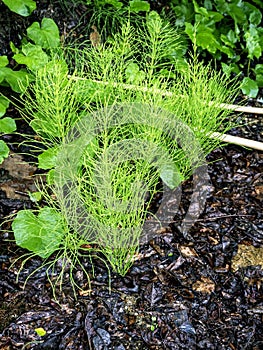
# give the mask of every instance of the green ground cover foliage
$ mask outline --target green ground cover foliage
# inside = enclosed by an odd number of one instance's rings
[[[43,195],[46,203],[50,203],[50,208],[40,208],[37,216],[29,211],[23,211],[15,218],[12,226],[18,244],[43,257],[67,251],[72,254],[72,236],[75,243],[73,251],[80,251],[83,245],[99,250],[115,271],[123,275],[127,272],[139,247],[139,242],[150,204],[160,181],[170,188],[175,188],[192,174],[195,168],[203,164],[203,157],[218,145],[219,141],[208,136],[215,131],[225,132],[232,125],[226,119],[230,112],[222,108],[221,104],[230,102],[236,94],[236,87],[229,88],[230,83],[224,75],[213,70],[211,66],[198,62],[197,55],[187,62],[176,61],[176,52],[181,52],[181,37],[169,23],[155,12],[151,12],[140,23],[139,31],[128,20],[118,32],[95,48],[89,42],[49,52],[49,61],[34,71],[34,80],[22,96],[24,105],[23,114],[47,149],[38,158],[40,167],[50,171]],[[58,232],[54,237],[54,244],[47,244],[45,226],[36,233],[36,227],[40,227],[48,209],[51,222],[57,222]],[[196,143],[188,142],[189,136],[195,139]],[[26,230],[27,234],[20,236]]]
[[[210,137],[213,132],[225,133],[233,124],[229,111],[223,108],[223,104],[232,102],[238,92],[237,85],[230,80],[231,74],[247,74],[241,86],[248,96],[256,96],[262,77],[262,65],[257,62],[262,52],[261,6],[259,2],[194,1],[170,2],[169,7],[173,14],[158,13],[151,10],[147,1],[131,1],[126,3],[115,0],[111,1],[87,1],[87,6],[94,9],[90,25],[96,25],[100,39],[95,46],[89,38],[90,28],[87,34],[87,40],[80,43],[61,44],[58,27],[52,19],[44,18],[41,23],[34,22],[27,30],[27,35],[18,48],[11,43],[13,58],[18,63],[18,69],[12,69],[6,56],[0,57],[0,84],[18,94],[23,106],[21,113],[31,126],[38,137],[38,167],[47,171],[47,183],[39,185],[39,192],[30,195],[39,208],[34,212],[28,210],[20,211],[14,220],[12,226],[17,244],[32,252],[25,260],[34,254],[46,259],[53,255],[53,260],[44,262],[51,272],[56,260],[62,258],[71,262],[71,276],[75,264],[80,264],[81,255],[102,257],[118,274],[125,275],[132,263],[135,254],[138,250],[144,223],[150,213],[149,208],[161,182],[170,188],[175,188],[183,181],[189,178],[196,168],[202,165],[205,156],[220,144],[220,140]],[[9,117],[3,117],[10,100],[0,95],[0,133],[10,133],[15,131],[15,122]],[[0,161],[8,156],[8,146],[0,140]],[[215,71],[213,62],[207,63],[212,56],[223,71]],[[4,1],[12,11],[19,13],[17,8],[11,7],[11,2]],[[62,282],[64,269],[57,281]],[[51,225],[55,234],[50,237]],[[247,60],[242,61],[243,55],[247,55]],[[32,143],[32,136],[28,135],[28,139]],[[112,30],[109,36],[109,22]],[[32,0],[25,6],[31,6]]]

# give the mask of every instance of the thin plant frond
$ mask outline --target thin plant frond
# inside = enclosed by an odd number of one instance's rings
[[[193,59],[189,62],[176,61],[181,52],[180,36],[171,28],[170,24],[154,12],[150,12],[139,26],[135,26],[128,18],[119,31],[95,47],[89,41],[65,49],[60,61],[56,58],[40,71],[26,96],[24,113],[28,115],[31,125],[44,141],[46,145],[59,147],[54,172],[54,178],[49,190],[56,199],[52,202],[48,193],[44,199],[60,212],[68,228],[59,256],[71,262],[71,266],[82,266],[79,254],[83,245],[94,247],[90,251],[103,253],[113,270],[124,276],[132,264],[134,256],[138,251],[145,221],[150,213],[150,207],[161,182],[172,189],[191,176],[197,168],[204,165],[206,155],[220,144],[220,137],[212,139],[208,136],[216,132],[223,133],[232,126],[231,112],[221,107],[232,99],[236,92],[235,86],[231,86],[224,76],[212,70],[211,66]],[[65,265],[57,277],[57,282],[62,285]],[[73,278],[73,270],[69,271],[74,287],[78,288]],[[50,266],[51,277],[56,263]],[[89,281],[89,271],[86,276]]]

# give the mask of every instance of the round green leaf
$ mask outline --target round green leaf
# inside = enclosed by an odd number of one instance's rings
[[[9,84],[13,91],[20,93],[20,92],[24,92],[24,91],[29,84],[30,82],[34,80],[32,75],[27,72],[26,70],[22,69],[15,71],[8,67],[2,67],[4,68],[0,68],[0,81],[4,80]]]
[[[4,160],[4,158],[7,158],[9,153],[9,149],[5,142],[2,140],[0,140],[0,165]]]
[[[15,121],[11,118],[9,117],[5,117],[7,118],[0,119],[0,133],[4,133],[7,134],[11,133],[16,130],[16,125]]]
[[[59,32],[58,28],[56,24],[52,19],[48,18],[43,18],[41,25],[37,22],[34,22],[27,30],[28,37],[35,42],[35,43],[43,48],[49,48],[47,49],[58,47],[60,43],[60,39]]]
[[[20,15],[25,17],[30,15],[36,8],[36,4],[35,1],[31,0],[3,0],[3,3],[12,11]]]
[[[12,224],[12,229],[13,229],[16,242],[20,247],[25,248],[29,250],[43,258],[47,258],[57,249],[58,249],[63,237],[64,232],[64,228],[62,224],[62,220],[60,215],[54,208],[45,207],[39,210],[39,216],[35,216],[30,210],[21,210],[17,215]]]
[[[9,104],[9,100],[3,96],[0,96],[0,117],[2,117],[6,112],[7,107],[8,109]]]
[[[43,66],[48,62],[48,56],[42,49],[39,45],[35,45],[31,43],[28,43],[22,46],[22,53],[15,54],[13,57],[15,59],[17,63],[21,64],[25,64],[30,70],[35,71],[42,67]]]
[[[8,65],[9,62],[7,56],[0,56],[0,67],[6,67],[4,66]]]
[[[184,179],[182,175],[180,174],[179,170],[175,164],[173,163],[169,163],[171,164],[166,164],[161,167],[160,172],[160,176],[164,183],[171,189],[173,189],[179,186],[179,185]]]
[[[254,98],[256,98],[259,90],[257,83],[257,82],[247,77],[245,77],[242,82],[241,87],[242,92],[249,97]]]
[[[137,13],[141,11],[143,11],[148,12],[150,9],[150,4],[146,1],[137,0],[133,0],[129,2],[131,12],[135,12]]]
[[[57,147],[53,147],[46,150],[38,156],[38,167],[41,169],[45,169],[45,170],[53,168],[55,166],[58,152],[58,148]]]

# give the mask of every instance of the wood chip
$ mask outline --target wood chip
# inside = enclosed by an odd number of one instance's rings
[[[251,245],[247,245],[241,244],[238,247],[238,251],[237,253],[232,260],[232,269],[234,272],[243,267],[261,265],[262,268],[263,266],[263,247],[257,248]]]
[[[192,289],[195,291],[205,293],[209,293],[214,292],[215,288],[215,284],[211,279],[202,276],[201,278],[202,279],[197,281],[192,285]]]
[[[179,250],[181,253],[183,257],[197,257],[198,255],[195,250],[194,248],[187,246],[181,245],[180,247],[179,245]]]

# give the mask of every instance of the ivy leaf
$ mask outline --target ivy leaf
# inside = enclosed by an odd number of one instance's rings
[[[11,133],[16,130],[16,125],[15,121],[11,118],[9,117],[5,117],[7,118],[0,119],[0,133],[4,133],[7,134]]]
[[[51,169],[51,171],[50,169],[46,175],[46,180],[48,185],[53,185],[55,180],[55,169]]]
[[[221,33],[220,38],[224,44],[225,44],[231,47],[231,48],[235,48],[235,45],[237,41],[237,38],[235,32],[233,30],[229,30],[227,34],[227,35],[222,34]]]
[[[224,53],[230,58],[236,57],[235,56],[235,51],[226,46],[222,45],[220,47],[220,45],[216,47],[220,50],[220,51]]]
[[[121,1],[117,0],[104,0],[105,5],[106,4],[109,4],[116,8],[116,9],[120,9],[123,5]],[[92,2],[91,3],[92,5]]]
[[[35,1],[31,0],[3,0],[3,3],[12,11],[20,15],[25,17],[30,15],[36,8],[36,4]]]
[[[247,23],[246,13],[244,10],[244,3],[243,1],[243,5],[241,1],[241,6],[236,2],[232,3],[232,2],[227,5],[228,11],[227,11],[230,16],[234,19],[235,23],[235,25]]]
[[[197,45],[202,47],[203,49],[207,49],[209,52],[214,53],[216,52],[219,45],[219,43],[216,39],[212,32],[206,31],[201,31],[197,33]]]
[[[0,83],[4,81],[5,81],[9,84],[13,91],[20,93],[25,91],[24,90],[26,89],[30,82],[34,80],[33,76],[26,71],[26,70],[22,69],[18,71],[15,71],[10,68],[6,67],[2,67],[4,68],[0,68]]]
[[[4,159],[8,157],[9,151],[9,149],[5,142],[2,140],[0,140],[0,165],[4,160]]]
[[[263,74],[263,64],[257,64],[255,67],[255,71],[256,75],[259,74]]]
[[[8,65],[9,62],[7,56],[3,55],[5,56],[0,56],[0,67],[6,67],[4,66]]]
[[[28,192],[29,197],[32,202],[35,203],[39,202],[42,198],[42,192],[38,191],[34,192]]]
[[[172,164],[164,164],[160,169],[160,176],[163,182],[171,189],[173,189],[177,187],[184,179],[182,175],[180,173],[177,167],[174,163],[170,163]]]
[[[258,87],[262,88],[263,86],[263,74],[258,74],[260,75],[256,75],[256,82],[258,86]]]
[[[137,83],[143,80],[145,76],[145,74],[144,72],[139,70],[139,66],[136,63],[130,62],[125,71],[125,75],[126,75],[127,82],[132,83]]]
[[[38,22],[34,22],[29,28],[28,26],[27,33],[28,37],[35,42],[35,44],[47,49],[59,47],[60,45],[60,41],[59,30],[56,24],[52,19],[48,18],[43,18],[41,23],[41,27]]]
[[[46,150],[38,156],[38,167],[41,169],[45,169],[45,170],[53,168],[56,164],[57,157],[58,151],[58,147],[53,147]]]
[[[208,13],[207,9],[203,7],[199,7],[199,6],[195,0],[193,0],[194,8],[195,12],[200,14],[205,17],[208,17]]]
[[[8,109],[9,104],[9,100],[3,96],[0,96],[0,117],[2,117],[6,112],[7,107]]]
[[[245,77],[242,82],[241,85],[241,89],[244,94],[251,98],[256,98],[259,90],[257,83],[253,80],[247,77]]]
[[[223,71],[225,75],[229,78],[232,72],[236,74],[239,74],[240,72],[238,65],[234,63],[232,63],[228,65],[222,62],[221,65]]]
[[[246,12],[249,13],[249,22],[254,25],[257,26],[261,24],[262,18],[262,14],[260,10],[253,5],[247,2],[245,4]]]
[[[64,233],[64,229],[61,216],[54,208],[45,207],[40,209],[38,216],[35,216],[31,210],[23,210],[19,211],[12,224],[12,228],[14,232],[16,243],[18,245],[29,250],[43,258],[48,258],[60,246]]]
[[[32,44],[33,43],[27,43],[22,46],[22,53],[20,53],[13,55],[13,57],[16,61],[17,63],[21,64],[25,64],[30,70],[35,71],[42,67],[43,66],[47,63],[49,59],[47,54],[42,50],[41,46]]]
[[[150,11],[150,4],[146,1],[137,0],[133,0],[129,2],[129,4],[131,12],[133,12],[137,13],[141,11],[147,12]]]
[[[256,81],[259,87],[263,87],[263,64],[257,64],[254,71],[255,71],[256,77]]]
[[[252,25],[250,25],[249,31],[247,31],[244,35],[246,41],[246,45],[248,52],[248,58],[253,59],[254,57],[258,58],[261,56],[262,52],[261,46],[260,43],[260,37],[258,32],[256,28]]]
[[[205,25],[201,24],[196,27],[196,44],[204,49],[207,49],[209,52],[214,53],[216,52],[219,47],[220,49],[220,45],[213,33],[213,29],[208,27]],[[195,33],[194,32],[194,28],[191,24],[191,28],[187,22],[185,31],[187,35],[188,34],[191,39],[194,38]]]

